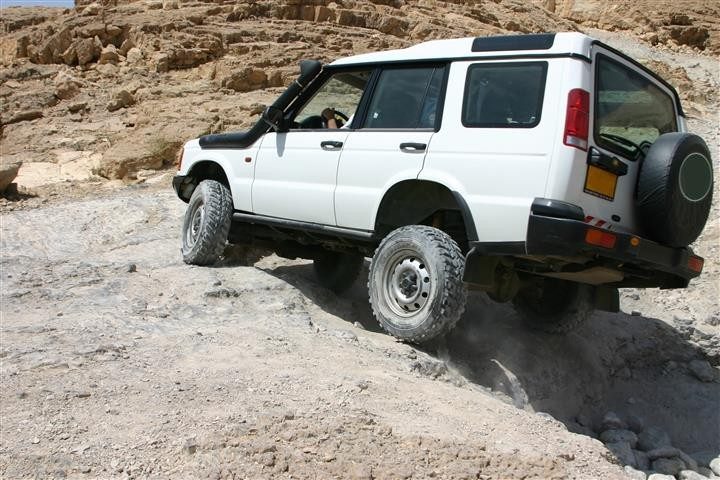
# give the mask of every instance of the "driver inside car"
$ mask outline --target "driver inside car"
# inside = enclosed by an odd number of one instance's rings
[[[331,129],[337,129],[342,127],[342,121],[337,120],[335,116],[335,110],[332,108],[326,108],[322,111],[321,116],[324,121],[326,128]]]

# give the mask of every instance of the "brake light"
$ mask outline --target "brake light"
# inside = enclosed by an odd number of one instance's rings
[[[693,255],[688,258],[688,268],[693,271],[699,273],[701,273],[704,265],[704,261],[701,257],[695,256]]]
[[[588,140],[590,100],[589,92],[581,89],[572,89],[568,95],[568,101],[566,113],[566,120],[563,143],[566,145],[586,151],[588,147]]]
[[[589,228],[586,232],[585,238],[585,242],[592,245],[599,246],[605,248],[611,249],[615,247],[616,241],[616,236],[613,234],[599,229]]]

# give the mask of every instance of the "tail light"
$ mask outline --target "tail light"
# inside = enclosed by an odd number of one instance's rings
[[[586,232],[585,238],[585,242],[592,245],[599,246],[604,248],[611,249],[615,247],[616,241],[616,236],[613,234],[605,231],[592,228],[589,228]]]
[[[688,268],[693,271],[699,273],[701,273],[704,265],[704,261],[701,257],[695,256],[694,255],[689,257],[688,262]]]
[[[590,101],[590,97],[589,92],[581,89],[572,89],[568,95],[568,101],[566,113],[566,119],[563,144],[586,151],[588,147],[588,140]]]

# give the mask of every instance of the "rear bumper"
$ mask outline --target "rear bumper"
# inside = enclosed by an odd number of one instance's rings
[[[508,249],[507,245],[494,252],[485,244],[471,244],[472,249],[469,255],[501,255],[555,257],[570,259],[577,258],[583,262],[567,262],[560,271],[569,272],[599,266],[623,272],[624,279],[614,285],[620,287],[644,287],[685,288],[691,279],[699,276],[700,272],[690,269],[689,264],[691,258],[702,266],[702,258],[696,256],[690,248],[675,248],[662,245],[635,235],[595,228],[585,223],[582,209],[573,205],[552,200],[536,199],[529,218],[526,241]],[[614,235],[615,241],[611,247],[604,247],[587,243],[586,236],[590,229]],[[557,273],[557,269],[543,271],[539,268],[535,273]]]

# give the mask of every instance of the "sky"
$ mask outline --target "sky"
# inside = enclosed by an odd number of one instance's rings
[[[17,6],[38,6],[57,7],[66,8],[74,6],[74,0],[0,0],[0,8],[4,7]]]

